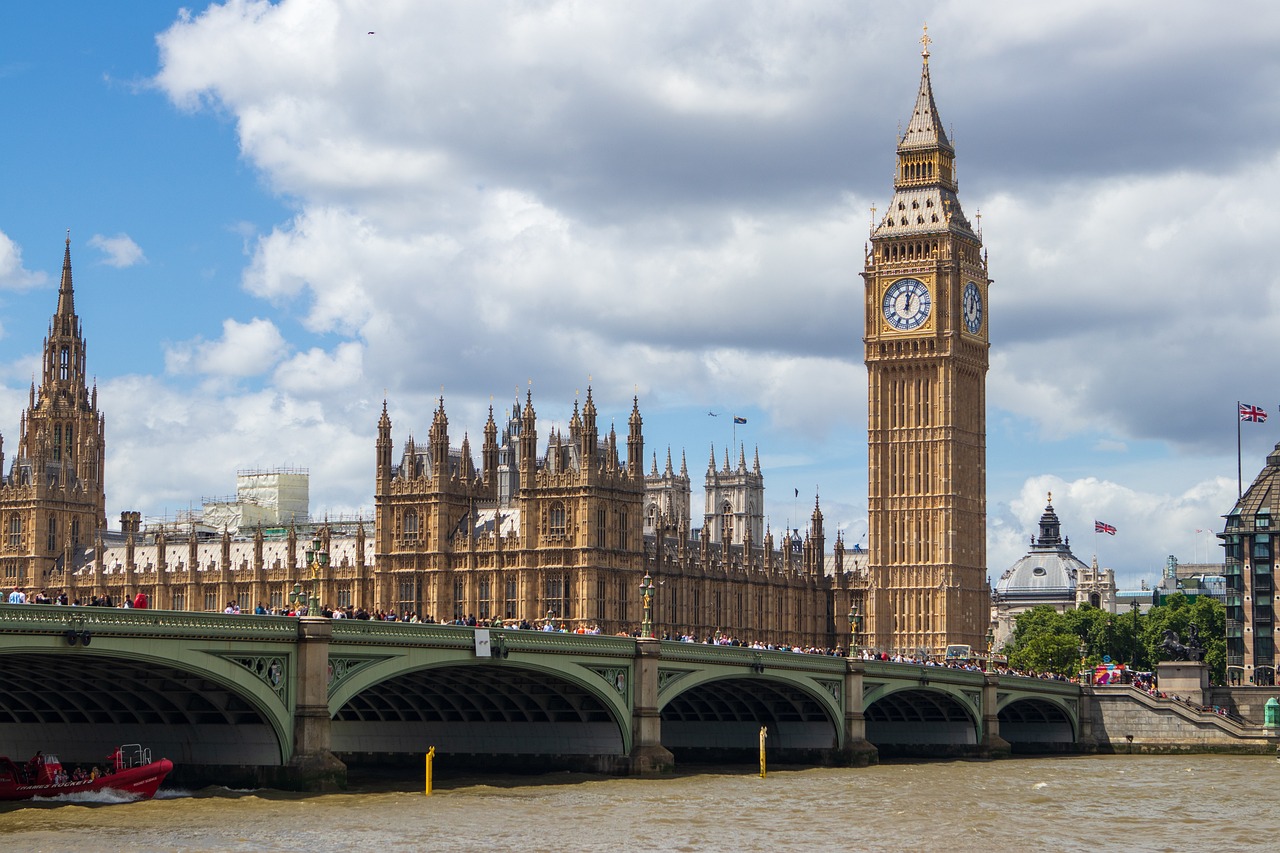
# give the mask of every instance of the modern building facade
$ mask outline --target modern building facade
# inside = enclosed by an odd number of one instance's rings
[[[893,200],[872,233],[865,261],[865,361],[868,373],[869,542],[870,560],[866,605],[871,646],[939,654],[949,643],[984,647],[989,620],[986,554],[985,379],[988,368],[988,268],[980,237],[965,216],[958,197],[954,150],[939,118],[931,86],[927,35],[920,84],[912,115],[898,143]]]
[[[1277,592],[1275,581],[1275,549],[1280,532],[1280,442],[1266,458],[1266,464],[1227,516],[1224,530],[1220,535],[1225,550],[1223,572],[1226,579],[1226,615],[1227,673],[1230,680],[1240,684],[1271,685],[1276,684],[1275,627]]]

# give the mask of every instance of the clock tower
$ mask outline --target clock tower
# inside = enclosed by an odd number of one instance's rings
[[[948,644],[965,644],[984,651],[990,615],[985,542],[985,381],[989,359],[987,299],[990,280],[980,238],[960,208],[954,166],[955,152],[938,117],[931,86],[926,29],[920,85],[912,116],[898,142],[893,200],[872,233],[865,264],[865,356],[869,385],[869,562],[866,604],[867,644],[885,651],[941,653]]]

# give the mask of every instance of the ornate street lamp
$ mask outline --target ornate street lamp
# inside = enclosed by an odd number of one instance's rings
[[[994,628],[989,627],[986,637],[987,653],[987,671],[992,671],[994,667],[994,645],[995,641]]]
[[[640,589],[643,605],[643,616],[641,628],[641,637],[653,637],[652,612],[652,603],[654,592],[654,585],[651,577],[647,571],[640,584]]]
[[[851,600],[851,604],[848,616],[850,628],[849,657],[857,657],[859,650],[859,636],[861,632],[863,621],[863,617],[858,610],[857,604],[856,600]]]
[[[312,539],[312,548],[306,552],[306,558],[311,574],[311,586],[310,595],[307,601],[308,615],[315,616],[320,614],[319,586],[319,573],[322,568],[327,568],[329,564],[329,553],[323,549],[323,543],[318,531]],[[294,590],[300,592],[296,583]]]

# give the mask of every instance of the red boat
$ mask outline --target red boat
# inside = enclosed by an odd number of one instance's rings
[[[0,755],[0,801],[21,800],[37,797],[52,797],[102,791],[115,791],[143,799],[151,798],[173,766],[169,759],[152,760],[151,752],[137,743],[118,747],[101,765],[86,769],[79,767],[68,773],[56,756],[39,753],[26,763],[18,763]]]

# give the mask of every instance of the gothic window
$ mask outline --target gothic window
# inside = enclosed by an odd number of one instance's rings
[[[185,591],[173,591],[171,601],[173,610],[185,610],[186,608]]]
[[[508,579],[505,584],[505,617],[511,619],[516,618],[517,596],[517,582],[513,579]]]
[[[619,511],[619,529],[618,546],[620,550],[626,550],[629,546],[628,527],[629,517],[626,510]]]
[[[416,612],[418,607],[417,600],[417,578],[411,575],[400,579],[398,586],[398,594],[397,608],[401,614]]]
[[[563,619],[569,617],[568,596],[568,585],[565,576],[553,575],[546,578],[544,608],[548,619],[557,618]]]
[[[57,521],[56,516],[50,515],[48,522],[47,551],[53,552],[57,550]]]
[[[204,604],[203,609],[206,611],[221,611],[222,608],[218,606],[217,591],[206,591],[204,595]]]
[[[350,584],[342,584],[337,587],[336,602],[338,608],[345,608],[352,605],[352,593]]]
[[[22,517],[17,513],[13,513],[9,515],[7,526],[7,544],[10,549],[16,549],[22,546]]]
[[[62,437],[62,430],[61,425],[55,425],[54,430],[53,457],[54,461],[61,461]]]
[[[64,381],[69,378],[69,349],[65,346],[60,349],[60,379]]]
[[[405,510],[403,527],[404,531],[404,537],[407,542],[417,542],[419,531],[419,521],[417,512],[413,509]]]
[[[74,458],[73,439],[73,428],[71,425],[67,425],[65,429],[65,443],[68,460]]]
[[[566,516],[564,504],[558,501],[551,505],[549,512],[549,530],[548,532],[551,537],[564,537],[566,533]]]
[[[477,614],[478,618],[486,620],[490,618],[491,581],[487,579],[481,579],[478,585],[478,607]]]
[[[71,523],[71,535],[73,547],[79,546],[80,522],[80,518],[72,518]]]
[[[607,533],[607,510],[603,508],[597,508],[596,531],[596,547],[601,548],[607,547],[606,537]]]
[[[603,622],[606,618],[606,609],[607,583],[605,579],[601,578],[597,580],[596,601],[596,619]]]
[[[721,542],[726,547],[733,542],[733,520],[732,507],[730,503],[726,501],[722,506],[721,515]]]
[[[464,607],[464,583],[461,579],[457,579],[454,585],[454,620],[461,619],[464,615],[463,609]]]

